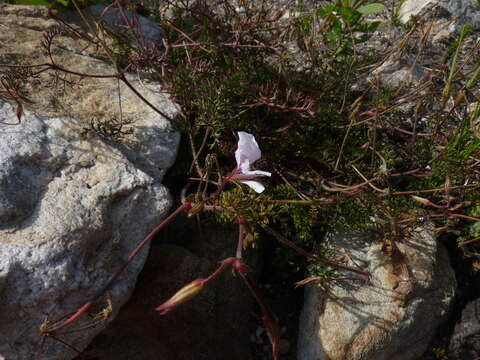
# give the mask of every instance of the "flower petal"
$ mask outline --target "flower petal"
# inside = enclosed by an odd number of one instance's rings
[[[238,132],[239,139],[238,143],[238,147],[235,153],[235,157],[237,162],[237,166],[241,168],[247,158],[249,162],[248,166],[257,161],[261,156],[261,152],[259,147],[255,139],[254,135],[244,132]]]
[[[271,173],[269,172],[259,170],[255,170],[251,171],[250,170],[246,171],[242,171],[242,173],[248,176],[248,175],[257,176],[266,176],[270,177],[271,175]]]
[[[241,183],[245,184],[254,190],[254,191],[258,193],[262,193],[265,189],[265,187],[259,182],[251,180],[242,180]]]
[[[237,164],[241,171],[241,173],[245,173],[250,171],[250,161],[246,158],[242,158],[241,162]]]

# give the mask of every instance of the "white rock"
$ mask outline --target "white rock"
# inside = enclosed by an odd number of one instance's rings
[[[399,20],[403,23],[407,23],[413,16],[417,16],[429,12],[435,11],[435,9],[442,9],[448,12],[450,15],[447,21],[452,24],[448,26],[450,32],[460,29],[464,25],[471,24],[475,30],[480,27],[480,6],[477,0],[407,0],[402,2],[399,9]]]
[[[401,59],[389,59],[379,67],[373,71],[372,75],[367,79],[371,82],[374,82],[377,77],[381,80],[383,84],[389,87],[394,88],[404,85],[404,86],[417,85],[425,74],[424,69],[413,60],[406,57]]]
[[[398,18],[402,23],[407,23],[413,16],[417,16],[422,10],[428,6],[437,5],[439,0],[407,0],[402,2],[400,6]]]
[[[136,245],[166,214],[170,206],[168,191],[155,179],[137,168],[118,150],[97,138],[86,141],[80,137],[80,128],[72,120],[39,117],[27,111],[20,126],[0,126],[0,331],[0,356],[10,360],[33,359],[40,339],[39,327],[46,316],[53,321],[75,310],[104,285]],[[119,308],[129,297],[147,254],[145,249],[111,290],[115,315]],[[103,326],[62,336],[60,331],[59,336],[77,349],[83,349]],[[44,359],[72,358],[76,354],[57,342],[50,340],[45,343]],[[0,102],[0,121],[11,121],[15,116],[14,110],[8,103]],[[85,324],[87,317],[78,323]]]

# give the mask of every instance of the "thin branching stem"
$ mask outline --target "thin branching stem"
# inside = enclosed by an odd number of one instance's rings
[[[333,262],[317,255],[312,254],[306,251],[299,247],[279,233],[272,228],[267,225],[260,225],[265,231],[275,237],[279,241],[283,244],[291,248],[300,254],[310,259],[323,263],[323,264],[339,270],[344,270],[355,273],[359,274],[368,279],[370,276],[370,272],[357,269],[347,266]]]

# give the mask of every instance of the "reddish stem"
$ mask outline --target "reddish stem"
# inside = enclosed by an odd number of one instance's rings
[[[222,262],[219,268],[213,273],[205,279],[205,283],[207,283],[214,280],[223,272],[226,267],[236,262],[238,260],[237,259],[232,257],[224,260]]]
[[[277,359],[279,352],[280,331],[278,323],[275,316],[267,303],[263,298],[260,293],[260,292],[252,278],[249,276],[247,268],[245,264],[239,259],[234,259],[235,261],[233,266],[240,275],[244,281],[253,297],[254,297],[260,308],[262,312],[263,316],[263,322],[267,330],[267,334],[270,340],[272,347],[272,351],[274,359]]]
[[[61,324],[53,328],[52,330],[57,330],[66,326],[76,321],[81,315],[85,314],[98,298],[104,294],[113,284],[125,269],[131,262],[139,252],[158,232],[161,229],[175,218],[181,212],[189,210],[192,206],[191,202],[186,202],[179,207],[171,214],[159,225],[150,232],[138,245],[132,252],[123,265],[116,271],[107,284],[94,294],[88,302],[87,302]]]

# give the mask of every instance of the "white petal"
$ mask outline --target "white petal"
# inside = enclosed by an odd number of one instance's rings
[[[269,172],[258,170],[257,170],[249,171],[251,170],[245,171],[244,172],[242,168],[242,172],[244,175],[259,176],[266,176],[270,177],[271,175],[271,173]]]
[[[262,193],[265,189],[265,188],[260,182],[248,180],[249,181],[245,180],[246,181],[239,181],[244,184],[245,184],[254,190],[254,191],[258,193]]]
[[[235,153],[235,157],[237,162],[237,166],[240,168],[245,159],[249,159],[248,160],[251,165],[261,157],[261,152],[259,147],[253,135],[245,132],[238,132],[239,139],[238,143],[238,147]]]
[[[247,158],[243,158],[241,162],[238,165],[238,161],[237,164],[243,174],[250,172],[250,162]]]

